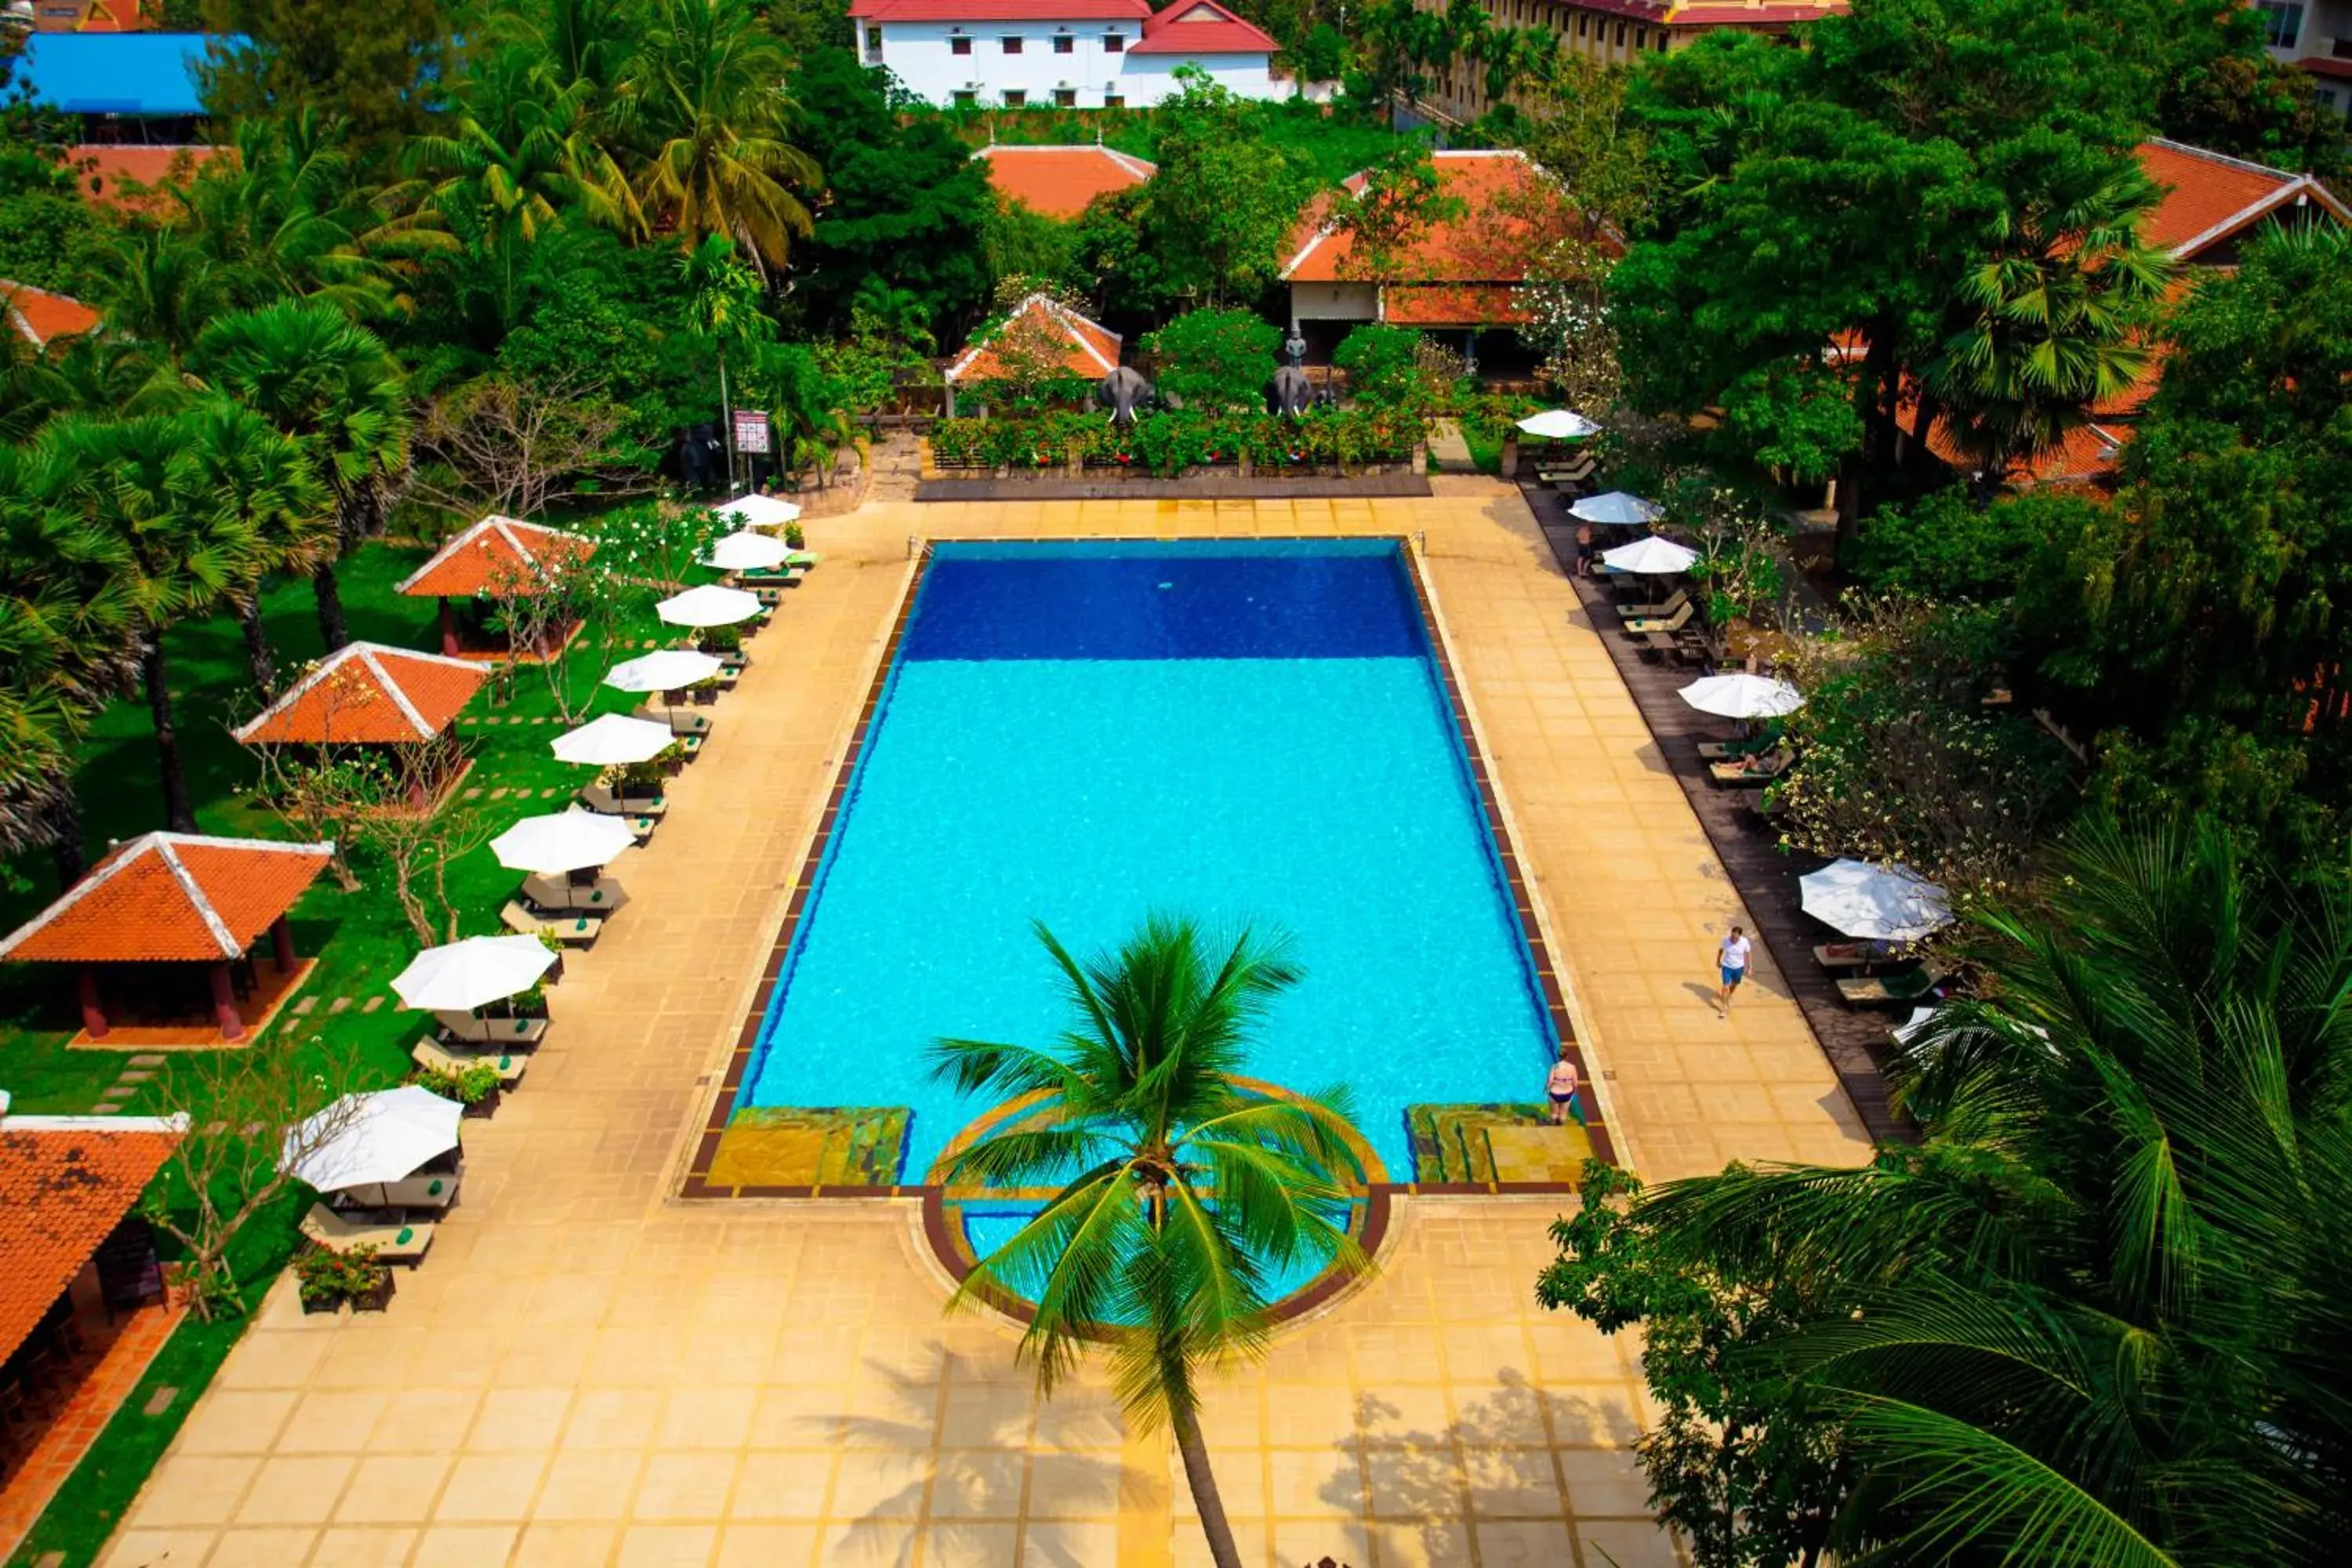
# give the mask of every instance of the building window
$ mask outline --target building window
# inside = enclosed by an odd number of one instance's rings
[[[1579,15],[1577,21],[1577,37],[1581,38],[1588,37],[1591,18],[1585,15]]]
[[[976,107],[977,96],[975,91],[968,89],[952,91],[951,100],[954,106],[960,108],[970,108]]]
[[[1662,28],[1656,37],[1654,46],[1657,52],[1664,52],[1667,51],[1669,35]]]
[[[1054,100],[1056,108],[1075,108],[1076,104],[1076,93],[1075,89],[1055,89]]]
[[[2302,4],[2284,3],[2281,0],[2258,0],[2255,8],[2262,14],[2266,45],[2272,48],[2293,49],[2297,46],[2305,8]]]
[[[1119,110],[1124,108],[1124,96],[1113,93],[1106,93],[1102,106],[1107,110]]]
[[[1053,52],[1058,55],[1069,55],[1074,53],[1075,39],[1067,35],[1057,35],[1053,39]]]
[[[1633,34],[1633,45],[1636,49],[1645,49],[1648,44],[1646,28],[1636,27]]]
[[[1118,33],[1108,33],[1104,38],[1104,49],[1106,53],[1118,54],[1124,50],[1124,36]]]
[[[956,37],[950,39],[950,52],[953,56],[968,56],[971,54],[973,40],[968,37]]]
[[[1001,38],[1002,51],[1004,55],[1020,55],[1023,51],[1023,38],[1018,36],[1007,36]]]
[[[1616,46],[1621,47],[1624,46],[1627,40],[1627,25],[1621,21],[1616,26],[1615,30],[1614,42]]]
[[[880,26],[868,26],[866,30],[866,46],[869,54],[879,54],[883,46],[883,32]]]
[[[1005,89],[1003,94],[1003,106],[1008,109],[1018,109],[1025,107],[1026,98],[1025,91],[1021,89]]]

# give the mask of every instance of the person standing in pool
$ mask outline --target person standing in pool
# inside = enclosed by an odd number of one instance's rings
[[[1572,1112],[1581,1123],[1582,1116],[1577,1102],[1579,1073],[1570,1056],[1570,1047],[1564,1041],[1559,1047],[1558,1058],[1551,1067],[1548,1078],[1548,1094],[1550,1105],[1550,1120],[1554,1125],[1564,1124]]]
[[[1727,1018],[1733,996],[1744,980],[1750,960],[1751,945],[1741,926],[1734,924],[1720,945],[1718,954],[1720,986],[1718,996],[1718,1014]]]

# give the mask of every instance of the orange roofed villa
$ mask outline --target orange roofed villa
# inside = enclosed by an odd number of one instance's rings
[[[1322,363],[1354,327],[1375,321],[1444,334],[1473,361],[1507,361],[1520,350],[1506,331],[1526,320],[1515,294],[1543,251],[1575,230],[1580,217],[1567,192],[1521,150],[1438,151],[1432,155],[1442,196],[1459,204],[1457,215],[1433,224],[1392,258],[1378,259],[1360,255],[1352,236],[1330,222],[1331,201],[1324,196],[1309,205],[1291,237],[1280,277],[1287,287],[1291,330],[1306,342],[1309,362]],[[1350,193],[1361,194],[1369,177],[1360,172],[1343,183]]]
[[[75,1044],[106,1042],[110,1048],[205,1045],[240,1041],[271,1017],[310,968],[297,957],[287,915],[334,854],[330,843],[291,843],[154,832],[116,845],[58,900],[0,942],[0,961],[69,964],[75,971],[82,1030]],[[266,932],[270,948],[266,965],[253,955]]]
[[[2284,223],[2326,223],[2352,226],[2352,207],[2310,175],[2290,174],[2234,157],[2164,140],[2152,140],[2136,150],[2142,169],[2161,191],[2159,202],[2142,223],[2142,237],[2163,250],[2179,268],[2172,287],[2175,300],[2195,287],[2200,277],[2235,266],[2245,241],[2266,227]],[[2013,466],[2008,480],[2020,485],[2105,485],[2113,483],[2122,450],[2132,438],[2137,419],[2161,384],[2164,346],[2160,342],[2146,370],[2125,394],[2094,407],[2085,422],[2069,432],[2059,445]],[[1970,462],[1940,418],[1930,435],[1930,451],[1952,468],[1966,469]],[[1907,436],[1916,437],[1916,402],[1907,398],[1897,418]],[[1842,345],[1841,357],[1853,358],[1859,345]]]
[[[973,413],[958,407],[960,387],[982,395],[979,414],[985,416],[984,389],[989,382],[1042,371],[1093,384],[1098,382],[1120,363],[1122,336],[1040,293],[1028,296],[997,328],[976,338],[945,373],[948,416]]]
[[[391,755],[393,775],[405,785],[414,811],[436,809],[469,765],[455,730],[457,716],[489,676],[483,662],[362,642],[349,644],[320,660],[262,713],[233,731],[234,738],[248,747],[292,747],[320,755],[339,747]]]
[[[420,567],[394,587],[400,595],[439,599],[439,628],[443,653],[446,657],[498,659],[516,656],[509,639],[488,626],[491,607],[497,601],[544,593],[557,570],[585,559],[595,552],[594,541],[558,529],[492,513],[453,536]],[[521,654],[526,658],[547,656],[577,632],[577,623],[548,630],[538,648]]]
[[[1045,216],[1066,221],[1079,216],[1095,199],[1143,185],[1158,171],[1155,163],[1101,145],[1003,145],[991,143],[971,154],[986,166],[992,184],[1004,205],[1019,205]]]
[[[71,297],[0,278],[0,312],[5,312],[5,327],[16,332],[37,351],[45,351],[54,343],[96,331],[101,321],[99,311]]]

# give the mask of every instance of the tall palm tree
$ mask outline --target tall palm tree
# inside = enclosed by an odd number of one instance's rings
[[[1979,999],[1948,1003],[1906,1050],[1902,1083],[1924,1141],[1860,1169],[1733,1170],[1658,1190],[1635,1211],[1675,1251],[1758,1279],[1803,1280],[1822,1318],[1776,1348],[1776,1364],[1829,1400],[1859,1482],[1832,1544],[1878,1560],[2076,1565],[2336,1563],[2352,1524],[2352,898],[2332,868],[2298,889],[2242,865],[2225,831],[2209,822],[2126,829],[2095,821],[2078,830],[2048,880],[2046,906],[1979,916]]]
[[[673,231],[689,247],[716,233],[730,236],[766,268],[784,265],[792,238],[809,234],[813,217],[800,193],[815,189],[822,176],[812,158],[782,139],[790,108],[782,86],[791,63],[782,44],[764,28],[748,0],[656,0],[634,87],[635,123],[651,150],[635,172],[633,184],[647,221]]]
[[[1349,1268],[1368,1266],[1343,1226],[1350,1179],[1361,1181],[1341,1096],[1286,1097],[1240,1077],[1252,1031],[1273,1000],[1300,978],[1283,944],[1242,932],[1220,952],[1193,923],[1155,915],[1118,948],[1081,963],[1042,924],[1037,927],[1072,1010],[1072,1026],[1048,1048],[950,1038],[934,1047],[934,1072],[966,1094],[991,1092],[1021,1105],[1008,1121],[953,1155],[950,1186],[1059,1186],[1034,1218],[981,1263],[957,1292],[961,1302],[1002,1292],[1034,1303],[1020,1348],[1048,1394],[1092,1342],[1108,1349],[1117,1394],[1134,1419],[1171,1425],[1213,1559],[1223,1568],[1241,1563],[1200,1427],[1198,1375],[1203,1368],[1261,1350],[1266,1339],[1269,1273],[1301,1257],[1332,1257]]]
[[[2091,156],[2068,147],[2031,150],[1998,182],[1999,204],[1986,227],[1983,254],[1962,277],[1953,306],[1956,324],[1925,371],[1925,391],[1948,412],[1959,446],[1982,463],[1988,486],[1999,484],[2011,463],[2053,449],[2090,419],[2094,408],[2129,391],[2153,360],[2146,331],[2171,270],[2163,250],[2140,239],[2137,225],[2156,201],[2157,190],[2129,156]],[[1934,416],[1923,410],[1920,429]]]
[[[210,256],[184,231],[167,226],[121,230],[113,243],[98,295],[110,332],[137,343],[171,373],[182,366],[205,326],[229,305],[227,279]]]
[[[408,469],[411,424],[401,371],[380,340],[329,305],[314,301],[289,301],[223,318],[203,333],[192,363],[205,381],[296,440],[331,498],[337,524],[331,550],[321,552],[311,570],[321,636],[329,652],[349,642],[334,561],[380,530],[392,489]]]
[[[83,526],[112,540],[120,570],[117,587],[138,640],[139,667],[154,729],[168,828],[180,832],[196,832],[193,798],[186,784],[171,689],[165,634],[176,621],[210,613],[253,575],[257,551],[252,525],[242,505],[210,489],[188,452],[192,416],[143,417],[110,424],[76,417],[55,422],[42,437],[50,460],[60,465],[60,500],[78,513]]]
[[[276,698],[274,657],[260,614],[260,593],[265,576],[281,574],[308,575],[334,552],[336,536],[332,501],[299,444],[258,415],[225,399],[214,399],[184,416],[189,494],[240,518],[251,532],[250,575],[229,595],[242,628],[255,691],[264,705]]]
[[[362,242],[377,225],[357,186],[347,152],[348,122],[303,105],[273,116],[248,116],[236,125],[235,156],[213,159],[191,181],[165,187],[172,204],[166,225],[207,258],[229,305],[250,308],[290,297],[320,300],[361,321],[386,314],[393,300],[388,272]]]

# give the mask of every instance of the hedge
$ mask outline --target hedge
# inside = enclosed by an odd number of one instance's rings
[[[1245,455],[1255,468],[1316,467],[1408,461],[1424,432],[1418,417],[1394,409],[1317,409],[1295,418],[1255,413],[1154,412],[1141,416],[1129,427],[1113,426],[1104,414],[1069,411],[1014,419],[958,419],[938,422],[930,432],[934,462],[940,468],[1045,468],[1064,467],[1075,457],[1092,466],[1133,468],[1168,478],[1192,468],[1236,462]]]

